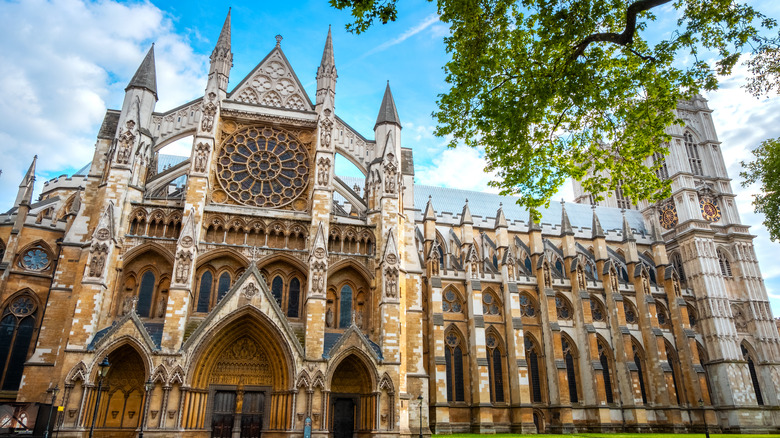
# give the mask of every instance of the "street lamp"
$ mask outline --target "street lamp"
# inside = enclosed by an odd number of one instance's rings
[[[89,438],[93,438],[95,424],[98,413],[98,409],[100,401],[102,385],[104,379],[108,372],[110,365],[107,357],[105,357],[102,362],[98,363],[99,368],[98,373],[98,387],[96,399],[91,426],[90,429]]]
[[[702,413],[702,416],[705,428],[705,432],[706,438],[710,438],[708,429],[708,425],[706,419],[706,414],[704,410],[704,403],[701,398],[700,400],[699,398],[698,403]]]
[[[144,433],[144,429],[146,417],[146,412],[148,407],[148,403],[149,393],[153,387],[153,383],[150,377],[145,383],[145,393],[144,404],[142,407],[142,414],[141,427],[140,432],[138,437],[143,438]]]
[[[56,386],[48,391],[52,391],[52,399],[47,421],[47,425],[44,434],[44,438],[48,438],[49,436],[50,424],[52,412],[54,410],[57,392],[58,392],[60,387]]]
[[[418,397],[419,405],[419,438],[423,438],[423,418],[422,413],[423,401],[423,397],[421,393]]]

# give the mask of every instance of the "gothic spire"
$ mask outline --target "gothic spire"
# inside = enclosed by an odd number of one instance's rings
[[[473,220],[472,217],[468,203],[468,199],[466,199],[461,215],[460,221],[460,225],[469,224],[473,224]]]
[[[435,222],[436,216],[435,211],[432,205],[432,199],[430,195],[425,209],[424,216],[424,220],[434,220]]]
[[[592,227],[591,226],[592,232],[592,238],[602,238],[606,236],[601,225],[598,217],[596,213],[596,207],[594,204],[592,207],[593,212]]]
[[[494,224],[494,228],[507,228],[508,224],[504,213],[502,205],[501,205],[498,210],[496,214],[496,219]]]
[[[36,165],[37,161],[37,155],[35,155],[31,164],[20,184],[16,200],[14,205],[18,207],[23,201],[29,204],[32,202],[32,197],[34,186]]]
[[[229,9],[217,42],[210,57],[211,67],[210,65],[209,81],[216,79],[218,88],[224,92],[226,91],[230,69],[232,65],[231,38],[231,9]],[[217,77],[214,79],[215,73]]]
[[[125,90],[126,91],[132,88],[138,88],[145,89],[153,93],[153,94],[157,100],[157,97],[155,63],[154,50],[154,44],[152,44],[151,48],[150,48],[138,69],[129,83]]]
[[[335,63],[334,52],[332,42],[332,38],[331,29],[329,25],[327,37],[322,56],[321,64],[318,68],[317,77],[323,74],[329,73],[331,68],[335,70]]]
[[[570,220],[565,207],[565,203],[563,200],[561,203],[562,212],[561,227],[561,235],[574,235],[574,233],[571,225]]]
[[[401,125],[392,94],[388,81],[381,105],[380,104],[380,109],[375,126],[381,125],[386,123],[395,124],[401,127]]]
[[[219,48],[225,48],[229,51],[231,47],[231,9],[230,7],[219,36],[215,49],[215,52]],[[214,54],[211,55],[214,56]]]
[[[633,232],[629,224],[625,215],[625,209],[623,212],[623,241],[635,241],[636,239],[633,234]]]

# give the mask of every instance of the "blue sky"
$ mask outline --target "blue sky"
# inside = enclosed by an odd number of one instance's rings
[[[37,189],[45,180],[73,172],[91,160],[96,135],[106,108],[120,108],[125,87],[150,45],[155,42],[159,101],[156,110],[164,111],[203,95],[209,58],[228,9],[232,7],[232,40],[234,60],[229,89],[239,83],[275,45],[274,36],[281,33],[283,50],[310,96],[314,97],[316,74],[329,24],[332,28],[338,79],[335,112],[365,136],[373,139],[373,127],[386,83],[389,79],[403,126],[402,144],[413,149],[418,183],[486,191],[490,176],[483,173],[484,161],[476,149],[445,149],[445,140],[432,136],[436,95],[447,90],[442,67],[448,58],[442,40],[448,29],[438,21],[434,4],[412,0],[399,2],[399,21],[386,26],[377,26],[358,36],[345,32],[344,25],[351,20],[347,12],[333,10],[326,0],[302,2],[209,2],[177,1],[128,2],[71,0],[26,0],[18,2],[0,0],[0,135],[0,170],[0,211],[11,207],[20,180],[35,153],[39,155]],[[742,189],[739,185],[739,161],[749,159],[749,151],[765,138],[780,137],[780,98],[756,100],[741,89],[746,74],[742,68],[724,81],[720,91],[707,95],[716,125],[743,221],[752,226],[757,252],[775,314],[780,316],[780,244],[770,242],[761,217],[752,213],[750,194],[756,188]],[[667,32],[676,17],[672,9],[660,14],[657,33]],[[757,6],[773,17],[780,17],[780,4],[765,1]],[[559,196],[572,200],[572,188],[566,185]],[[344,163],[337,163],[337,173],[349,173]],[[179,153],[188,149],[172,147],[164,152]]]

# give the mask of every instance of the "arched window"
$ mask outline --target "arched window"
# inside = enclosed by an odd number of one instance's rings
[[[504,403],[503,371],[501,350],[499,348],[499,340],[495,334],[489,333],[486,338],[487,355],[491,400],[494,403]]]
[[[460,402],[465,401],[464,379],[463,370],[463,353],[461,345],[460,338],[456,335],[454,329],[450,331],[445,338],[446,343],[445,352],[445,360],[447,384],[447,399],[449,403],[453,401]]]
[[[219,278],[217,294],[217,302],[221,301],[221,300],[230,289],[231,282],[231,278],[229,272],[224,272]]]
[[[538,310],[535,302],[531,296],[526,293],[522,293],[519,297],[520,311],[522,316],[529,317],[536,317]]]
[[[653,154],[653,160],[655,167],[655,171],[658,178],[662,180],[668,179],[668,171],[664,156],[661,152],[657,152]],[[664,146],[667,147],[667,145]]]
[[[345,328],[349,327],[351,323],[352,309],[352,298],[353,292],[352,288],[348,285],[344,285],[341,289],[340,293],[339,308],[339,328]]]
[[[282,276],[277,276],[272,280],[272,284],[271,291],[273,296],[277,303],[281,308],[282,304],[283,284]]]
[[[745,344],[741,345],[741,350],[744,358],[747,362],[748,368],[750,374],[753,387],[756,398],[758,405],[764,405],[764,403],[760,386],[754,362],[747,348],[746,349]]]
[[[213,276],[210,271],[206,270],[201,277],[196,312],[209,312],[209,304],[213,280]]]
[[[689,304],[688,303],[687,308],[687,309],[689,321],[690,326],[693,328],[695,327],[698,321],[697,313],[693,305]]]
[[[564,269],[563,264],[560,258],[556,258],[554,264],[557,276],[561,278],[565,277],[564,276],[563,273]]]
[[[600,301],[599,302],[596,298],[592,298],[588,301],[590,301],[591,312],[592,320],[595,322],[606,322],[606,313],[603,306]]]
[[[606,402],[610,404],[614,402],[611,378],[611,369],[609,357],[608,355],[609,351],[608,347],[599,339],[598,346],[599,361],[602,367],[602,373],[606,398]]]
[[[300,286],[300,280],[297,278],[292,278],[290,282],[288,293],[288,301],[287,316],[293,318],[297,318],[299,314]]]
[[[638,324],[638,314],[635,307],[631,301],[627,299],[624,299],[623,302],[626,323],[631,324]]]
[[[694,142],[692,134],[687,130],[684,134],[684,140],[687,154],[692,173],[695,175],[703,175],[703,171],[702,162],[698,149],[698,145]]]
[[[531,260],[529,256],[526,256],[524,260],[524,265],[526,269],[526,271],[529,275],[533,274],[534,270],[532,268],[532,264]]]
[[[457,293],[451,289],[447,289],[444,294],[443,299],[442,306],[444,312],[453,313],[461,313],[463,309],[462,305]]]
[[[500,304],[497,298],[492,292],[487,291],[482,295],[483,307],[483,315],[500,315]]]
[[[648,403],[647,402],[647,396],[645,387],[642,354],[641,356],[640,349],[634,344],[632,345],[633,353],[633,359],[637,369],[639,383],[641,395],[644,404]]]
[[[137,312],[140,317],[150,317],[152,303],[154,298],[155,276],[153,272],[150,270],[143,274],[139,289],[137,305]]]
[[[728,259],[722,250],[718,249],[717,253],[721,274],[725,277],[730,278],[732,277],[732,270]]]
[[[571,403],[578,403],[577,379],[576,378],[577,374],[575,366],[575,352],[568,338],[562,335],[562,347],[567,376],[569,394]]]
[[[542,403],[542,394],[540,370],[540,353],[539,348],[533,340],[527,334],[525,337],[525,352],[531,379],[531,401],[535,403]]]
[[[573,316],[573,310],[570,303],[566,298],[559,294],[555,298],[557,317],[560,320],[571,320]]]
[[[4,309],[2,319],[0,319],[0,375],[1,389],[5,391],[14,391],[18,390],[27,356],[35,329],[35,320],[37,307],[32,297],[25,295],[21,295],[14,299],[9,306]]]

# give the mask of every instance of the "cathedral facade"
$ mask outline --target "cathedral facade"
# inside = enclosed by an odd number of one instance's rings
[[[413,150],[402,147],[402,125],[388,84],[371,138],[356,131],[335,113],[337,73],[330,31],[316,75],[318,89],[312,103],[278,43],[248,76],[227,90],[232,60],[229,14],[212,55],[204,96],[173,109],[158,111],[153,47],[129,83],[121,110],[108,110],[98,134],[93,161],[73,176],[49,180],[37,202],[32,200],[35,160],[21,183],[15,205],[0,218],[2,253],[0,292],[0,417],[19,425],[41,404],[63,406],[51,420],[62,437],[86,436],[92,429],[104,436],[214,436],[219,437],[300,436],[308,426],[317,437],[389,436],[465,432],[524,432],[698,430],[751,431],[777,430],[780,423],[780,341],[746,225],[741,224],[706,101],[699,98],[679,105],[686,126],[673,128],[669,156],[655,157],[675,193],[666,203],[633,206],[618,194],[597,207],[579,189],[577,203],[551,205],[537,224],[510,197],[414,184]],[[168,157],[159,150],[181,138],[193,138],[188,157]],[[337,153],[355,165],[366,178],[338,177],[334,172]]]

